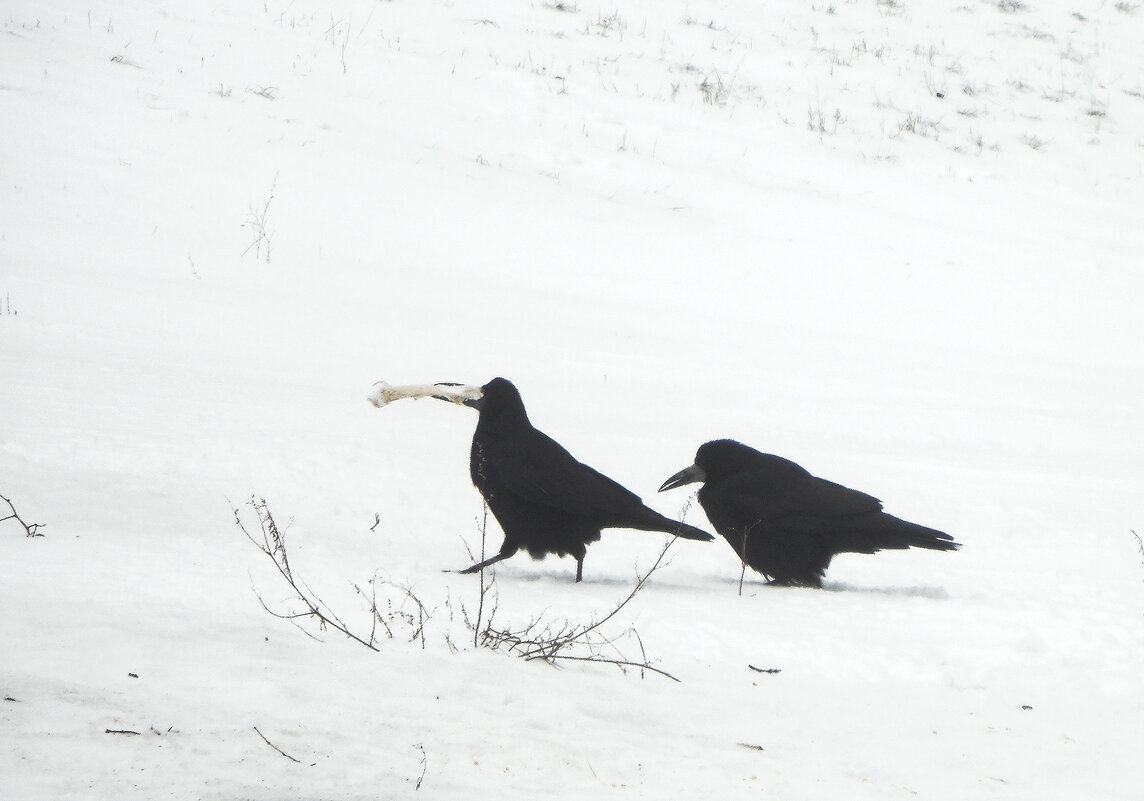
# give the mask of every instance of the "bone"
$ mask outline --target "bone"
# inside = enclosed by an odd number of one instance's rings
[[[394,401],[406,398],[418,398],[431,397],[461,405],[467,400],[479,399],[482,395],[480,387],[467,385],[429,384],[392,385],[382,381],[374,384],[372,391],[366,399],[376,407],[380,408]]]

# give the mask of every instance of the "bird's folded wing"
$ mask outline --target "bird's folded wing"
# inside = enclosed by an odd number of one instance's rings
[[[566,449],[539,431],[540,436],[516,443],[506,449],[495,465],[496,479],[502,488],[522,498],[564,511],[580,514],[615,513],[620,514],[642,506],[640,498],[615,481],[577,460]]]
[[[879,513],[883,506],[877,498],[845,486],[809,475],[776,485],[760,482],[748,472],[725,482],[719,493],[724,503],[733,503],[739,510],[739,514],[772,523],[794,524],[798,521],[819,522],[825,519],[845,520]]]

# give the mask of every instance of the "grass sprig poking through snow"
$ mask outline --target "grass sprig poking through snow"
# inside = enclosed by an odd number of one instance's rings
[[[269,208],[274,198],[278,176],[276,172],[268,195],[260,208],[252,202],[249,207],[249,215],[247,221],[243,223],[243,227],[250,227],[252,234],[252,241],[243,253],[244,257],[251,249],[255,249],[256,259],[261,259],[264,253],[266,264],[271,262],[271,245],[273,234],[267,227],[267,217]]]

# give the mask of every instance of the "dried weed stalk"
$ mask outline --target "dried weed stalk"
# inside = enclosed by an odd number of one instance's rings
[[[10,510],[10,513],[0,518],[0,522],[11,519],[15,519],[20,526],[24,529],[26,537],[43,537],[45,534],[39,533],[39,529],[45,526],[41,523],[33,523],[29,524],[24,521],[17,512],[11,500],[4,496],[0,495],[0,501],[4,502]]]
[[[495,650],[502,650],[526,660],[541,660],[553,664],[563,661],[595,662],[616,666],[624,672],[634,668],[642,678],[646,670],[679,682],[674,675],[652,664],[638,632],[632,626],[613,634],[608,631],[609,625],[646,585],[651,576],[663,565],[674,540],[669,538],[651,566],[645,571],[637,574],[635,585],[628,594],[603,616],[584,622],[565,620],[553,621],[537,617],[520,628],[500,627],[496,621],[499,597],[493,581],[481,581],[478,617],[472,621],[462,605],[466,625],[473,631],[475,645]]]

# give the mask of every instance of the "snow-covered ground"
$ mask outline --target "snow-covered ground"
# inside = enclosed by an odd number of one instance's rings
[[[0,1],[0,492],[45,536],[27,539],[16,520],[0,521],[0,799],[312,799],[441,798],[1138,799],[1144,783],[1144,554],[1132,530],[1144,535],[1144,8],[1135,2],[981,0],[492,2],[289,1],[260,3]],[[745,583],[726,543],[680,542],[607,632],[635,629],[652,663],[681,681],[598,664],[530,662],[474,646],[463,616],[477,605],[479,578],[440,572],[465,566],[480,545],[481,501],[466,475],[474,413],[425,399],[375,409],[364,400],[373,382],[484,381],[499,374],[516,381],[536,425],[669,516],[682,514],[687,494],[654,492],[706,440],[729,435],[883,499],[890,513],[951,532],[964,550],[838,557],[823,592]],[[572,584],[572,561],[518,556],[495,568],[498,624],[585,622],[611,611],[662,549],[663,536],[614,530],[588,550],[584,584]],[[293,569],[353,630],[369,635],[371,612],[354,588],[374,586],[396,633],[375,651],[303,621],[304,632],[266,613],[291,608],[290,590],[235,523],[234,508],[256,533],[251,496],[264,497],[285,531]],[[400,620],[412,602],[385,580],[408,587],[432,615],[417,640]]]

